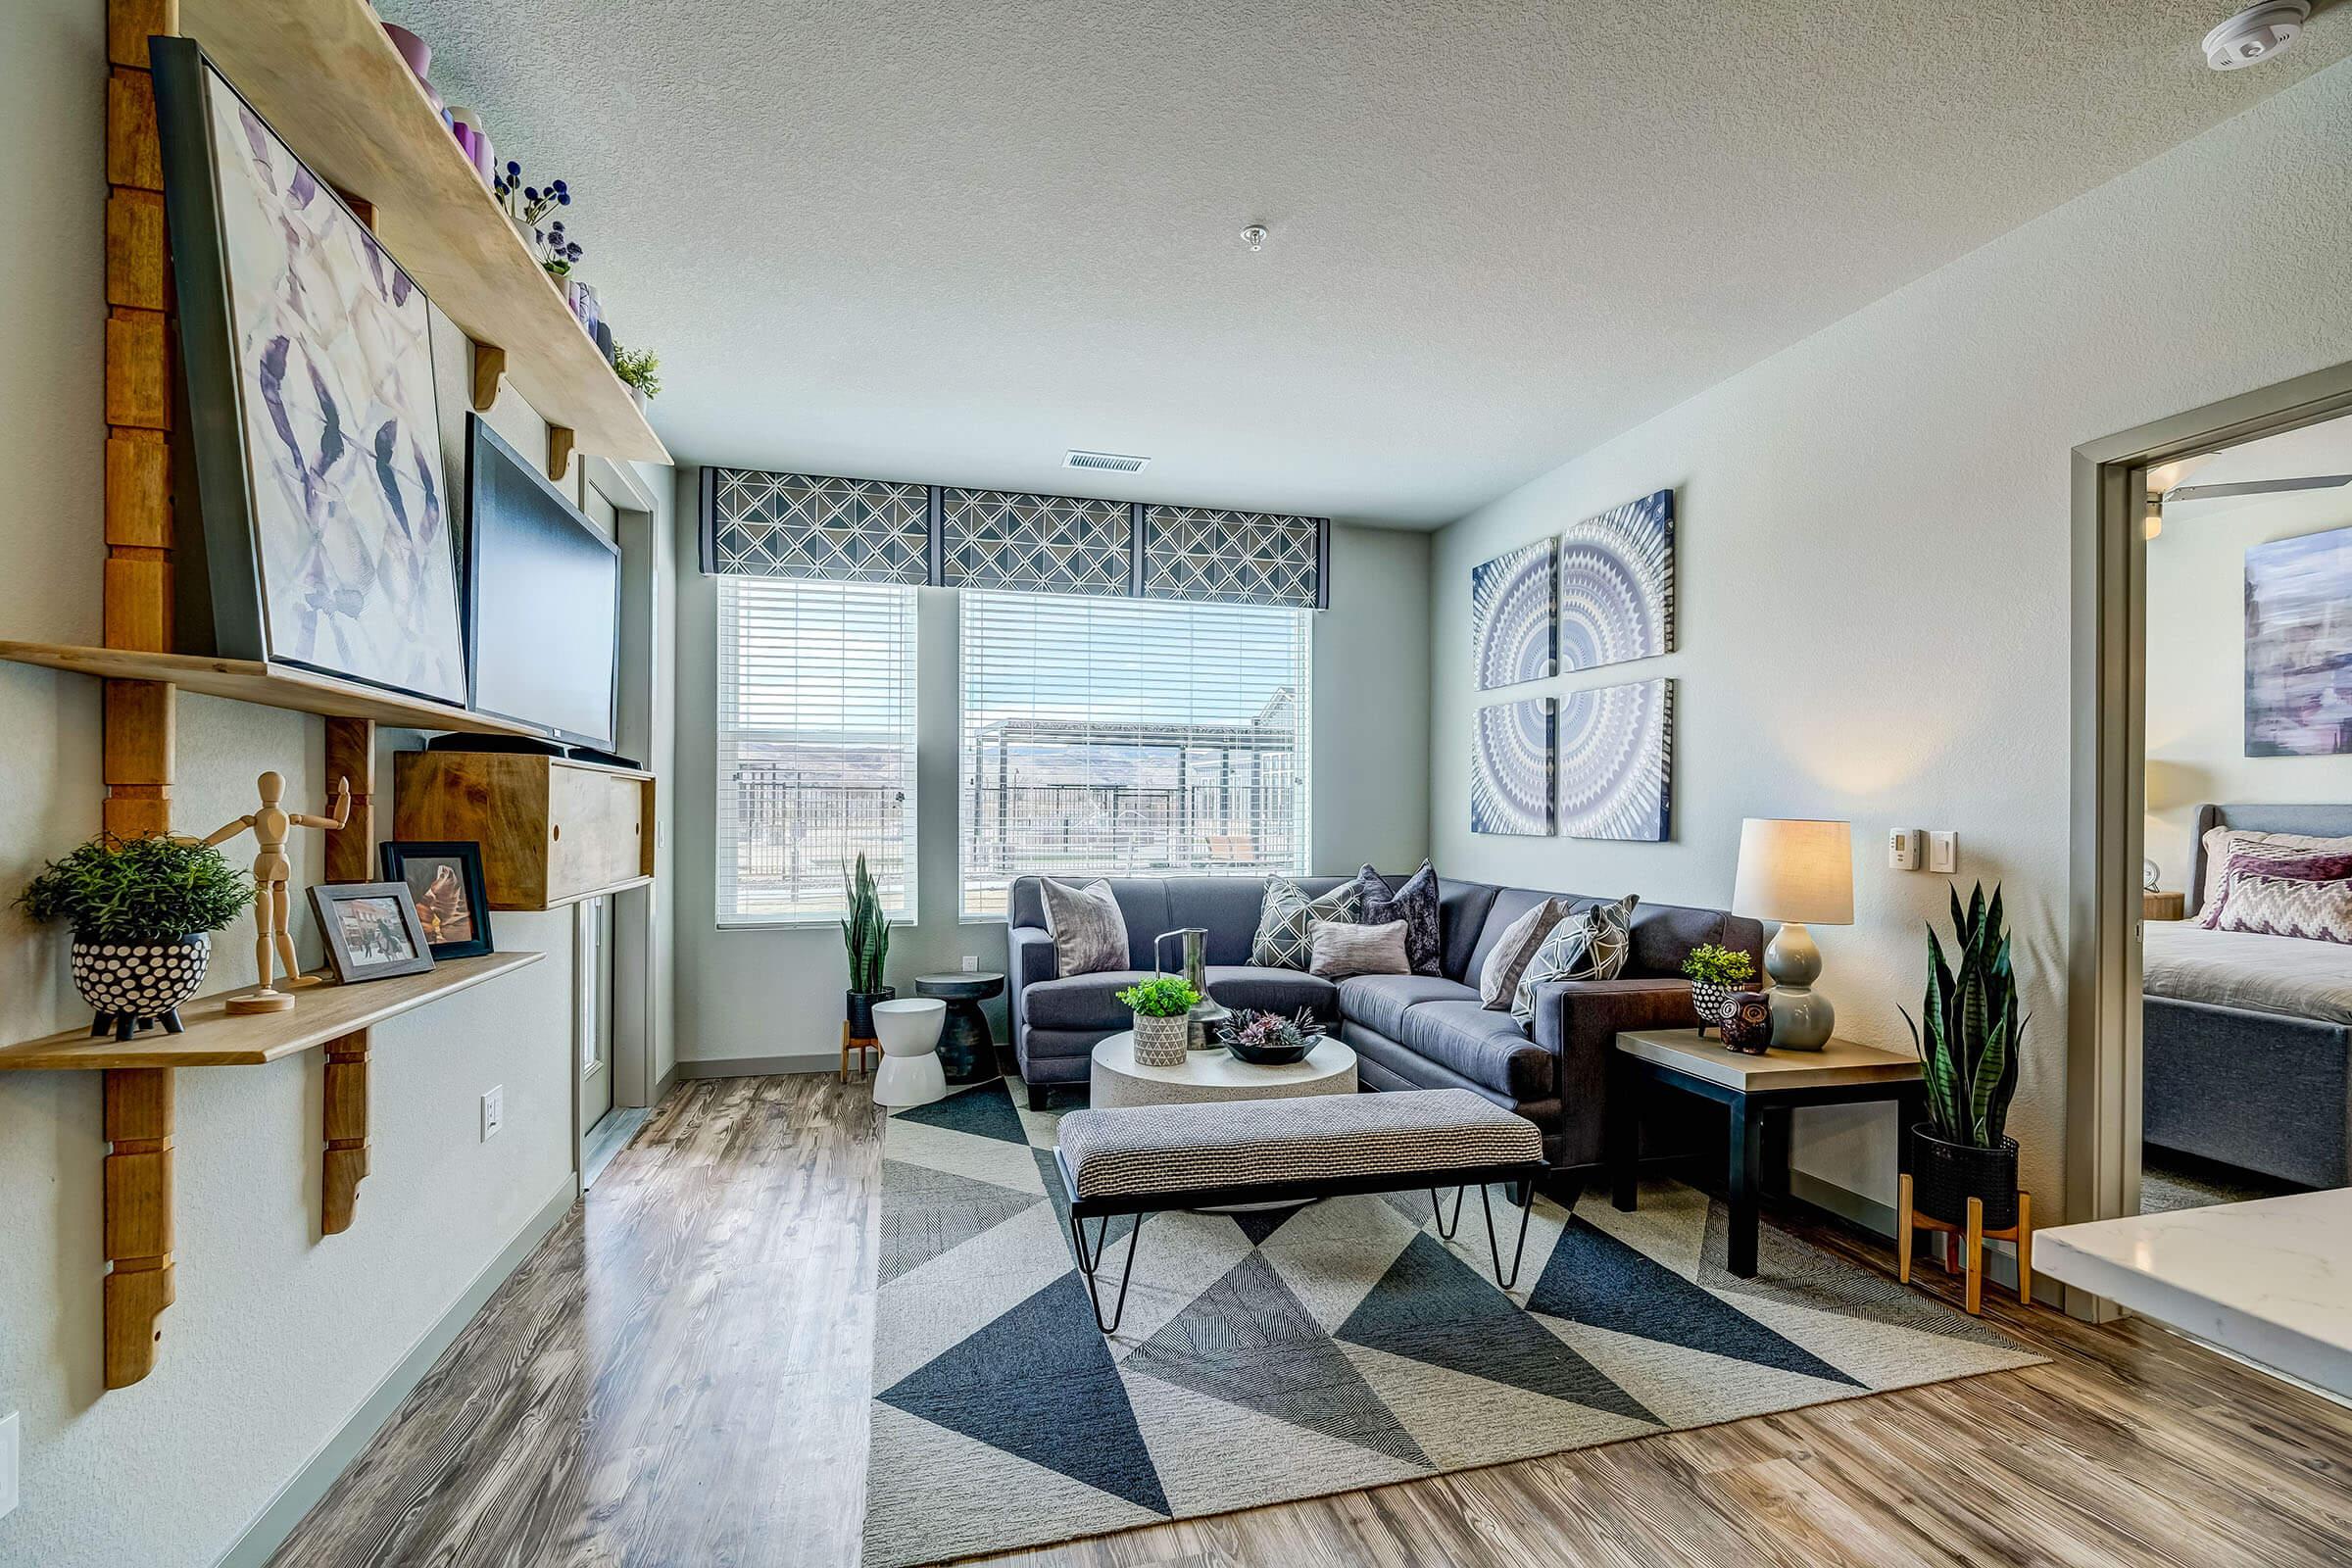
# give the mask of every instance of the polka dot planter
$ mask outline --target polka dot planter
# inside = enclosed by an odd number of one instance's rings
[[[159,1023],[171,1034],[183,1031],[176,1009],[196,995],[209,966],[210,940],[206,933],[172,942],[140,944],[73,942],[70,966],[76,990],[97,1014],[91,1033],[96,1036],[112,1030],[120,1040],[129,1040],[140,1028]]]

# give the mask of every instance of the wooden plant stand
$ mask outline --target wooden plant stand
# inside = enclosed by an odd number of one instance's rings
[[[1899,1282],[1909,1283],[1914,1234],[1921,1231],[1946,1235],[1945,1267],[1949,1270],[1965,1270],[1964,1307],[1972,1315],[1981,1313],[1984,1276],[1983,1243],[1987,1240],[2009,1241],[2015,1245],[2018,1267],[2018,1297],[2022,1304],[2031,1304],[2033,1289],[2031,1195],[2021,1189],[2017,1195],[2018,1214],[2016,1225],[2002,1230],[1985,1230],[1983,1218],[1983,1200],[1971,1197],[1967,1201],[1967,1222],[1959,1226],[1924,1215],[1915,1209],[1913,1176],[1906,1172],[1899,1177],[1897,1257]]]
[[[868,1071],[866,1057],[869,1051],[878,1056],[882,1052],[878,1040],[870,1037],[856,1037],[851,1034],[850,1024],[845,1020],[842,1031],[841,1061],[838,1080],[843,1083],[850,1081],[852,1069],[851,1054],[854,1047],[857,1052],[856,1072],[861,1080]]]

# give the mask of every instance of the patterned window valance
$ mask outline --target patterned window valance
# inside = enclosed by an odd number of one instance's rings
[[[709,573],[979,587],[1001,590],[1320,609],[1328,607],[1328,519],[1055,496],[707,467],[702,480],[702,564]]]
[[[703,551],[705,571],[719,574],[921,584],[932,581],[928,492],[925,486],[855,479],[706,467],[703,476]]]
[[[1057,594],[1127,596],[1132,592],[1133,506],[1119,502],[954,488],[942,489],[941,584]]]
[[[1327,519],[1165,506],[1146,506],[1144,510],[1147,545],[1142,593],[1151,598],[1320,609],[1326,607]]]

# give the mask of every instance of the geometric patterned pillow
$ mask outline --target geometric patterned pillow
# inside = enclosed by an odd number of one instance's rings
[[[1614,980],[1623,970],[1630,955],[1630,918],[1639,897],[1630,894],[1612,904],[1592,906],[1562,920],[1541,946],[1521,975],[1510,1010],[1523,1027],[1533,1022],[1536,987],[1549,981]]]
[[[2217,927],[2241,856],[2251,862],[2297,859],[2316,855],[2352,855],[2352,838],[2260,832],[2217,826],[2207,831],[2203,844],[2209,873],[2204,904],[2192,918],[2209,929]],[[2210,874],[2210,868],[2221,867],[2219,875]]]
[[[1268,877],[1250,961],[1254,966],[1307,970],[1313,956],[1309,926],[1315,920],[1352,924],[1361,922],[1362,901],[1354,882],[1346,883],[1316,899],[1309,899],[1300,888],[1284,877]]]
[[[2233,880],[2220,913],[2219,929],[2298,938],[2352,945],[2352,880],[2311,881],[2270,876],[2239,874]]]

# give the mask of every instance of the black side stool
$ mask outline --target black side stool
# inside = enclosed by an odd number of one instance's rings
[[[1005,975],[992,972],[959,972],[919,976],[914,983],[918,997],[942,1000],[947,1005],[938,1049],[947,1080],[956,1085],[992,1081],[1000,1076],[992,1034],[979,1003],[1004,991]]]

